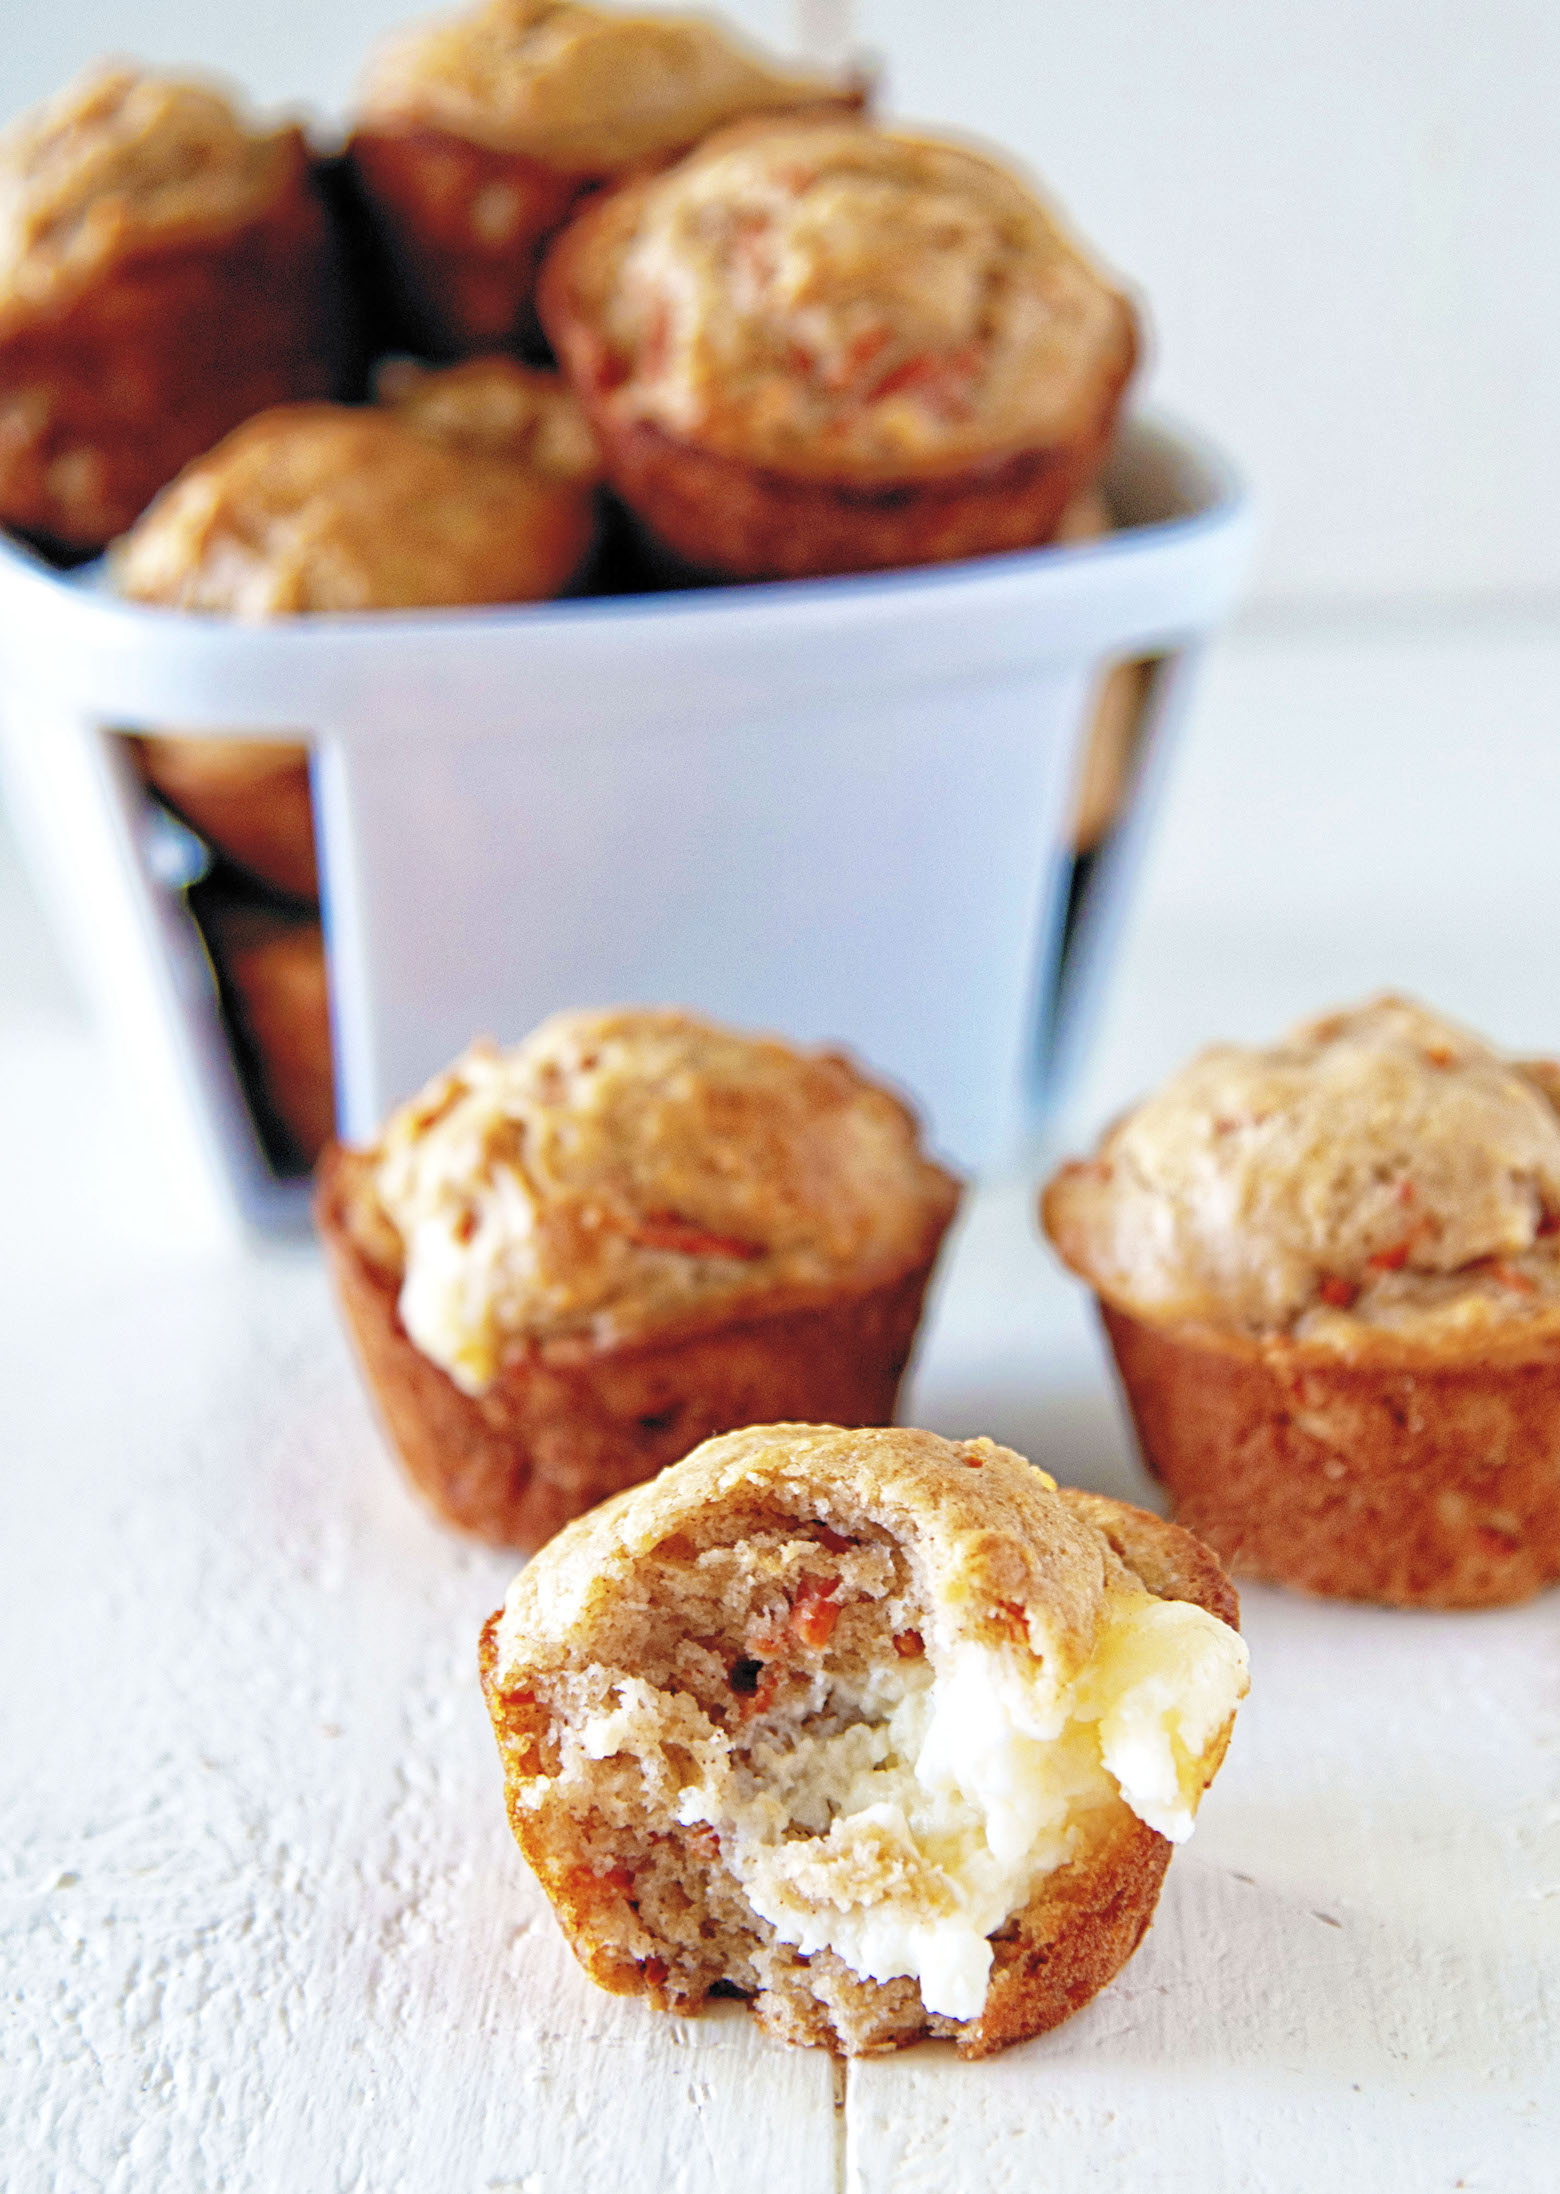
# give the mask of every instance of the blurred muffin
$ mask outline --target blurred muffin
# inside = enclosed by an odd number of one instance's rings
[[[256,131],[216,90],[115,66],[96,70],[0,135],[0,521],[69,551],[94,552],[123,530],[183,465],[252,413],[281,402],[331,393],[336,346],[326,225],[299,130]]]
[[[226,1011],[234,1027],[240,1064],[267,1142],[275,1146],[278,1127],[285,1144],[277,1153],[283,1171],[309,1170],[334,1131],[334,1091],[326,959],[319,921],[204,887],[198,912]]]
[[[593,536],[599,462],[585,418],[558,376],[495,357],[436,374],[403,362],[382,371],[380,408],[286,407],[258,416],[184,471],[119,545],[113,566],[120,592],[141,602],[253,618],[317,612],[467,605],[552,597],[569,584],[586,559]],[[311,899],[318,893],[306,747],[297,742],[147,735],[134,743],[141,773],[173,811],[231,860],[284,894]]]
[[[413,382],[392,405],[362,408],[323,405],[281,407],[247,421],[167,488],[115,552],[119,591],[133,600],[254,619],[290,614],[439,607],[545,599],[562,592],[584,562],[594,531],[594,458],[577,427],[578,469],[544,471],[532,463],[525,440],[488,442],[470,423],[454,435],[429,422],[430,397]],[[554,378],[495,361],[482,374],[546,390],[532,414],[533,439],[544,410],[570,409]]]
[[[367,75],[348,154],[420,344],[450,353],[527,341],[536,334],[532,302],[536,268],[545,243],[587,191],[635,167],[663,162],[738,116],[830,102],[859,104],[860,92],[817,74],[780,69],[717,23],[695,16],[629,14],[556,0],[485,0],[485,4],[408,29],[382,47]]]
[[[130,735],[129,744],[138,773],[173,813],[222,855],[282,895],[308,904],[317,899],[318,883],[313,827],[308,751],[300,742],[183,733]]]
[[[754,580],[897,566],[1030,546],[1051,537],[1069,503],[1098,470],[1137,350],[1133,311],[1021,183],[990,160],[959,146],[886,133],[858,120],[802,117],[722,131],[672,170],[628,184],[585,209],[549,254],[538,298],[547,332],[598,430],[612,484],[651,531],[688,564],[710,573]]]
[[[1044,1193],[1044,1226],[1066,1262],[1095,1288],[1147,1463],[1171,1491],[1177,1515],[1236,1570],[1331,1595],[1403,1605],[1466,1607],[1521,1600],[1560,1576],[1560,1068],[1505,1060],[1482,1041],[1408,1001],[1389,997],[1309,1023],[1273,1049],[1214,1048],[1109,1131],[1093,1160],[1063,1168]]]
[[[479,1044],[392,1116],[371,1150],[330,1149],[320,1171],[318,1215],[346,1318],[384,1422],[414,1484],[442,1518],[496,1543],[532,1548],[603,1495],[649,1475],[712,1433],[761,1419],[807,1416],[850,1424],[889,1422],[939,1245],[957,1203],[957,1183],[921,1153],[913,1115],[844,1059],[731,1032],[677,1012],[624,1009],[556,1015],[510,1052]]]
[[[1124,1504],[1067,1490],[991,1440],[949,1441],[921,1432],[771,1424],[718,1439],[570,1526],[524,1570],[483,1633],[480,1668],[502,1758],[511,1825],[583,1968],[602,1987],[684,2013],[735,1991],[777,2039],[867,2055],[939,2035],[976,2058],[1059,2024],[1115,1977],[1149,1926],[1173,1843],[1184,1839],[1223,1756],[1247,1677],[1234,1594],[1215,1561],[1185,1532]]]

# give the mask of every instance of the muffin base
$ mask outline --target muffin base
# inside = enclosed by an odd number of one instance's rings
[[[315,1214],[346,1321],[382,1422],[413,1486],[441,1520],[494,1545],[532,1552],[567,1522],[610,1494],[649,1477],[715,1433],[763,1422],[804,1421],[859,1427],[890,1424],[943,1231],[922,1263],[886,1284],[812,1307],[730,1317],[716,1327],[674,1338],[592,1350],[539,1346],[507,1360],[490,1389],[468,1397],[407,1336],[397,1309],[400,1278],[367,1258],[347,1227],[346,1208],[355,1155],[333,1144],[319,1166]]]
[[[360,130],[350,139],[348,157],[374,237],[384,257],[409,335],[440,355],[457,356],[494,347],[535,347],[540,333],[534,310],[535,275],[546,244],[598,178],[555,170],[523,154],[498,152],[432,127]]]
[[[252,1108],[257,1111],[270,1157],[288,1173],[307,1173],[334,1131],[334,1086],[327,964],[319,919],[205,890],[199,894],[200,918],[220,986]],[[280,1149],[274,1147],[278,1126],[285,1141]]]
[[[307,747],[294,741],[257,741],[143,733],[130,740],[140,774],[166,805],[219,853],[283,895],[311,904],[317,900],[318,882]]]
[[[649,422],[615,423],[608,409],[585,399],[614,489],[655,540],[700,576],[753,582],[910,567],[1038,546],[1048,542],[1077,491],[1097,474],[1108,444],[1126,368],[1085,435],[1064,446],[1029,451],[986,467],[918,481],[855,484],[782,475],[679,441]]]
[[[112,267],[63,309],[0,334],[0,521],[67,552],[93,553],[125,529],[180,469],[253,413],[283,402],[331,395],[342,341],[329,295],[329,249],[325,217],[300,138],[289,178],[269,210],[229,235],[135,255]]]
[[[1177,1520],[1204,1539],[1233,1571],[1320,1595],[1404,1607],[1459,1609],[1518,1603],[1560,1579],[1560,1341],[1458,1360],[1373,1349],[1356,1361],[1285,1340],[1259,1341],[1198,1328],[1157,1328],[1101,1301],[1100,1311],[1147,1467],[1168,1488]]]

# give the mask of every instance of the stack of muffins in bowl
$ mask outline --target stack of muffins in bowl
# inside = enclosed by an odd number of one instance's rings
[[[1109,523],[1091,495],[1138,347],[1133,308],[1022,181],[985,153],[880,126],[861,78],[778,62],[712,19],[627,12],[558,0],[490,0],[394,36],[369,63],[340,150],[314,151],[297,127],[269,128],[213,87],[121,67],[98,71],[13,126],[0,143],[0,523],[64,562],[109,550],[108,581],[136,602],[247,620],[547,600],[565,592],[610,592],[901,567],[1026,547]],[[333,1099],[306,747],[286,725],[206,740],[134,724],[134,767],[206,852],[191,898],[273,1168],[302,1172],[318,1154]]]

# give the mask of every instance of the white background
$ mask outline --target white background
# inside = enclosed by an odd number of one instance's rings
[[[1541,0],[1105,0],[1069,6],[1014,0],[858,0],[859,41],[885,58],[891,107],[1001,142],[1046,178],[1081,230],[1136,286],[1154,331],[1153,390],[1170,405],[1213,428],[1256,478],[1269,518],[1257,598],[1264,605],[1412,604],[1430,609],[1514,592],[1543,605],[1560,595],[1560,406],[1560,10]],[[0,114],[19,110],[105,50],[229,70],[262,101],[304,102],[326,116],[343,113],[363,51],[377,32],[420,11],[397,0],[277,0],[262,9],[192,0],[10,0],[0,52]],[[735,0],[728,12],[778,45],[795,37],[794,0]]]

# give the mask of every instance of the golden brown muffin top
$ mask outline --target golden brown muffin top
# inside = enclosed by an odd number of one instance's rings
[[[820,74],[778,69],[725,26],[700,16],[630,14],[557,0],[486,0],[486,4],[403,31],[379,50],[365,78],[360,117],[367,126],[434,126],[498,152],[523,154],[567,174],[606,175],[681,150],[737,116],[855,98],[857,93]]]
[[[36,309],[80,288],[105,266],[142,251],[227,233],[263,212],[297,164],[296,131],[255,132],[222,94],[210,87],[120,66],[101,66],[18,119],[0,137],[0,309]]]
[[[935,474],[1067,439],[1095,414],[1102,378],[1119,379],[1134,345],[1131,310],[1023,183],[994,162],[961,146],[884,132],[861,120],[801,117],[722,131],[674,169],[629,188],[584,216],[592,245],[571,255],[578,305],[606,347],[612,412],[736,458],[804,476]]]
[[[984,1437],[958,1441],[910,1428],[843,1429],[787,1423],[753,1427],[712,1438],[649,1481],[613,1496],[566,1526],[517,1576],[507,1597],[496,1645],[501,1679],[576,1657],[612,1658],[614,1618],[625,1579],[644,1558],[671,1545],[679,1561],[695,1561],[700,1550],[785,1526],[827,1525],[835,1536],[873,1530],[887,1534],[913,1560],[915,1586],[938,1627],[923,1643],[936,1656],[964,1640],[1003,1650],[1017,1644],[1046,1662],[1057,1685],[1071,1684],[1093,1654],[1112,1599],[1143,1594],[1201,1603],[1224,1627],[1235,1628],[1238,1603],[1216,1563],[1177,1564],[1178,1539],[1156,1518],[1067,1489],[1015,1452]],[[642,1611],[630,1605],[621,1616],[630,1625]]]
[[[575,396],[557,373],[523,365],[504,355],[473,358],[446,369],[429,369],[406,359],[391,360],[379,369],[375,386],[378,399],[419,430],[455,448],[512,456],[546,478],[587,483],[600,479],[601,463],[595,436]]]
[[[292,404],[258,414],[189,466],[156,499],[114,551],[119,591],[139,601],[253,619],[300,613],[470,605],[550,598],[562,590],[580,566],[592,541],[594,464],[588,428],[556,377],[482,363],[393,385],[394,401],[384,409]]]
[[[402,1276],[400,1312],[412,1341],[469,1393],[492,1381],[509,1349],[573,1334],[593,1347],[716,1321],[735,1312],[807,1303],[843,1286],[866,1289],[891,1281],[931,1255],[958,1195],[953,1179],[921,1154],[914,1116],[838,1054],[800,1052],[773,1039],[742,1035],[671,1009],[560,1013],[508,1052],[480,1043],[390,1118],[372,1155],[376,1210],[351,1214],[349,1224],[369,1258]]]
[[[1106,1134],[1095,1159],[1063,1168],[1045,1191],[1044,1224],[1064,1259],[1113,1303],[1157,1322],[1201,1321],[1254,1334],[1286,1333],[1347,1350],[1369,1329],[1438,1345],[1536,1320],[1560,1320],[1560,1116],[1555,1068],[1506,1060],[1479,1038],[1406,999],[1388,996],[1305,1023],[1271,1049],[1219,1046],[1204,1053]]]

